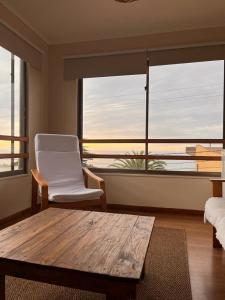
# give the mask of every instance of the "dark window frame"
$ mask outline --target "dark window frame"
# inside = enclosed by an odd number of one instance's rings
[[[147,162],[151,155],[148,155],[148,145],[153,139],[149,139],[148,135],[149,107],[149,70],[151,66],[149,66],[149,61],[147,58],[146,71],[146,104],[145,108],[146,112],[145,131],[145,139],[117,139],[119,140],[105,139],[100,140],[92,139],[83,139],[83,78],[78,79],[78,89],[77,122],[77,133],[80,140],[81,158],[92,158],[97,157],[93,154],[83,155],[82,150],[82,144],[87,143],[93,143],[97,142],[102,143],[117,143],[136,142],[140,142],[145,144],[145,169],[143,170],[118,169],[108,168],[92,168],[90,169],[96,172],[109,173],[142,174],[163,175],[196,176],[210,176],[215,177],[220,176],[220,172],[209,172],[187,171],[173,171],[165,170],[161,171],[153,170],[147,170]],[[208,140],[209,143],[219,143],[223,145],[222,149],[225,149],[225,60],[223,60],[224,64],[223,92],[223,135],[222,139],[178,139],[176,139],[185,143],[189,143],[194,140],[199,143],[204,143],[204,141]],[[170,141],[167,143],[175,143],[175,139],[154,139],[155,143],[166,141]],[[99,158],[106,158],[104,154],[100,154],[96,156]],[[129,155],[129,158],[135,158],[134,155]],[[126,158],[126,155],[121,155],[121,158]],[[195,158],[194,160],[199,160]],[[198,159],[203,160],[205,159]]]
[[[27,161],[28,157],[27,148],[27,144],[28,140],[27,135],[27,67],[25,61],[21,60],[20,70],[22,79],[20,83],[21,94],[20,117],[20,136],[14,136],[14,107],[15,109],[14,102],[14,75],[15,77],[14,68],[14,61],[15,55],[11,53],[11,136],[5,135],[0,135],[0,140],[7,141],[11,141],[11,150],[10,154],[0,154],[0,159],[12,159],[10,164],[11,170],[7,171],[0,171],[0,178],[5,177],[9,177],[18,175],[27,174]],[[14,169],[14,158],[20,158],[19,162],[20,166],[19,170]],[[14,144],[15,141],[20,141],[20,146],[19,153],[15,153]]]

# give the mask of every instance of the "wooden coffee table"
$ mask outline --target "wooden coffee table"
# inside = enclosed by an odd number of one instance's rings
[[[138,216],[134,215],[84,211],[50,208],[12,226],[0,231],[0,300],[5,299],[5,279],[6,275],[75,288],[106,294],[108,299],[136,299],[136,284],[144,277],[144,263],[154,222],[154,217]]]

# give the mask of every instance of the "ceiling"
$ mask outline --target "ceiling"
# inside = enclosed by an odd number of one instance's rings
[[[225,26],[225,0],[219,0],[140,0],[136,2],[124,4],[111,0],[0,0],[1,2],[18,16],[50,44],[55,44],[69,42],[75,42],[86,41],[143,35],[152,33],[167,32],[189,29]]]

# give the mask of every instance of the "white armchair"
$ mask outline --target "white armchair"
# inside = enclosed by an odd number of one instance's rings
[[[79,141],[76,136],[68,135],[46,134],[37,134],[35,137],[35,153],[37,169],[31,170],[32,174],[32,210],[36,211],[38,193],[40,194],[41,202],[41,210],[45,209],[50,206],[66,208],[84,208],[91,206],[100,205],[102,210],[106,210],[106,204],[105,185],[104,180],[94,174],[86,168],[82,168],[79,149]],[[98,188],[95,189],[87,187],[89,177],[97,183]]]

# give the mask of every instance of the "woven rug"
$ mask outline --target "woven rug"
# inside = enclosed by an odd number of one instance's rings
[[[182,300],[192,300],[188,263],[187,249],[185,231],[178,229],[170,229],[155,227],[153,231],[149,249],[147,254],[146,261],[145,278],[137,287],[137,299],[140,300]],[[6,300],[79,300],[101,300],[106,299],[104,295],[47,284],[14,278],[15,277],[6,277]]]

